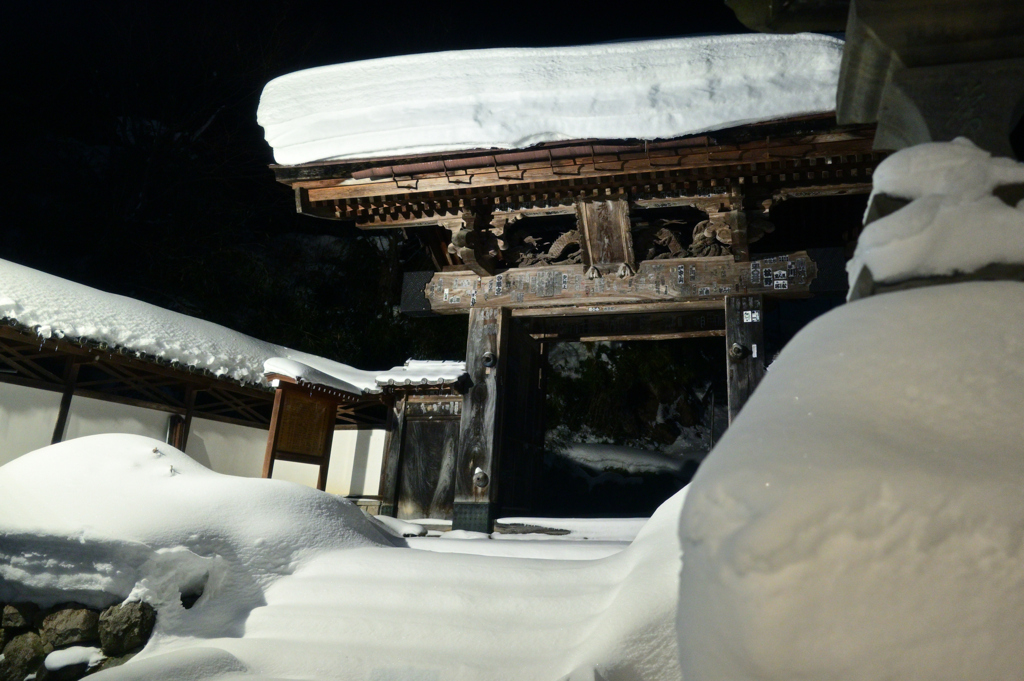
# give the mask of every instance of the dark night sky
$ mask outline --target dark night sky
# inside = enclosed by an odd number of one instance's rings
[[[387,365],[411,354],[458,355],[459,340],[447,343],[429,337],[451,335],[442,322],[396,320],[387,312],[395,286],[366,288],[360,281],[381,277],[365,263],[375,260],[373,248],[350,227],[294,215],[290,190],[275,183],[267,165],[273,158],[255,118],[259,94],[267,80],[298,69],[353,60],[450,49],[565,45],[655,37],[746,31],[720,0],[698,3],[628,2],[611,9],[581,3],[417,4],[371,3],[28,3],[0,13],[0,44],[4,66],[0,95],[5,116],[1,258],[225,324],[254,335],[356,363]],[[370,327],[383,341],[367,345],[365,329]]]

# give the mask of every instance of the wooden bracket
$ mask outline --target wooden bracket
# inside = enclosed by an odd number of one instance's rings
[[[452,231],[452,244],[458,257],[473,271],[481,276],[489,276],[495,274],[497,270],[498,245],[496,237],[489,231],[490,214],[484,212],[467,210],[462,213],[460,226],[452,230],[453,225],[449,227]]]
[[[578,227],[582,236],[583,258],[586,269],[586,276],[590,279],[595,279],[611,274],[619,278],[629,278],[637,271],[633,249],[628,200],[624,195],[608,199],[595,199],[578,197],[575,201]]]

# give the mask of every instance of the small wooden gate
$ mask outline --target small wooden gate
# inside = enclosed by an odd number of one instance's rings
[[[396,401],[383,470],[382,499],[383,503],[382,512],[403,519],[430,518],[452,520],[455,491],[455,476],[463,399],[461,395],[410,395]]]

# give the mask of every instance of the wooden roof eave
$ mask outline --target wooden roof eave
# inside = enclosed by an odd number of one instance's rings
[[[378,160],[378,165],[344,166],[332,161],[322,166],[335,168],[333,178],[281,180],[295,189],[297,211],[303,214],[330,219],[352,220],[362,229],[448,225],[466,209],[500,212],[540,211],[544,214],[571,213],[576,197],[626,193],[638,208],[662,204],[666,201],[689,205],[694,199],[726,196],[739,190],[772,196],[827,195],[870,191],[870,173],[885,154],[873,151],[874,126],[839,126],[829,117],[811,117],[799,126],[787,121],[788,127],[754,125],[716,133],[717,137],[695,136],[649,143],[567,142],[560,147],[534,147],[529,150],[468,156],[464,151],[448,160],[410,163],[386,165],[391,159]],[[774,134],[786,129],[791,136]],[[534,160],[521,160],[526,153]]]
[[[576,139],[543,143],[516,149],[477,148],[455,152],[314,162],[291,166],[270,164],[276,178],[284,184],[309,188],[345,181],[355,183],[437,173],[441,175],[477,168],[482,169],[533,162],[564,161],[577,158],[628,154],[657,155],[681,148],[691,148],[698,151],[760,142],[769,137],[801,138],[826,136],[836,141],[843,139],[873,138],[873,125],[838,126],[834,114],[820,114],[749,124],[710,132],[656,140],[630,139]]]

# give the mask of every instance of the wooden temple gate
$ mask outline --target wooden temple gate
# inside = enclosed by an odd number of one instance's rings
[[[274,168],[280,181],[293,187],[299,213],[354,222],[360,229],[399,229],[420,239],[435,264],[435,272],[407,273],[402,310],[415,314],[467,314],[467,381],[456,444],[421,467],[441,472],[451,465],[453,527],[489,531],[498,511],[528,510],[538,454],[542,447],[543,356],[546,345],[561,340],[653,340],[718,336],[727,344],[730,419],[738,412],[764,372],[763,328],[766,298],[810,296],[837,273],[822,271],[825,258],[811,250],[751,255],[750,244],[767,228],[764,217],[770,205],[792,198],[868,193],[872,170],[885,154],[872,151],[872,126],[839,127],[830,116],[815,116],[657,142],[582,141],[550,144],[513,152],[466,152],[411,158],[332,162]],[[386,511],[401,514],[401,470],[416,469],[408,433],[394,436],[386,459],[382,490]],[[641,247],[635,244],[642,215],[662,209],[688,210],[700,214],[689,249],[670,221]],[[394,427],[408,429],[416,417],[404,401],[390,419]],[[563,216],[562,230],[545,237],[542,221]],[[455,413],[449,410],[447,424],[435,428],[451,444]],[[408,513],[434,512],[421,502]]]

